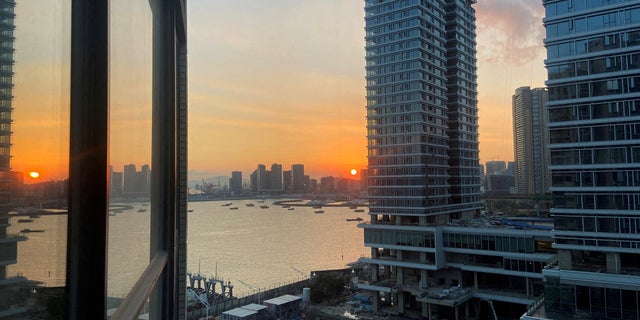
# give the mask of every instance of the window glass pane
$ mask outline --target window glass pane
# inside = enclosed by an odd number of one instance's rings
[[[70,6],[67,1],[40,2],[36,1],[21,1],[16,4],[11,1],[0,1],[0,14],[4,20],[0,27],[0,47],[0,85],[4,88],[0,96],[0,314],[10,314],[17,311],[17,318],[62,318],[61,307],[65,283],[66,257],[67,196],[69,128],[69,90]]]
[[[110,2],[110,128],[109,144],[110,168],[110,191],[108,261],[108,295],[112,298],[107,308],[113,308],[119,303],[118,299],[126,295],[149,263],[150,221],[150,207],[149,202],[151,163],[152,77],[152,14],[148,0],[117,0]]]

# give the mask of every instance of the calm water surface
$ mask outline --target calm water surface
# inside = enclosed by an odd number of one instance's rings
[[[357,222],[347,222],[346,218],[367,218],[366,213],[356,213],[347,207],[323,207],[324,214],[315,214],[312,207],[297,207],[293,210],[287,210],[267,199],[264,203],[249,200],[189,202],[188,231],[187,255],[189,272],[218,277],[233,284],[235,296],[239,296],[307,277],[311,271],[341,268],[368,253],[363,244],[363,231],[357,227]],[[133,285],[146,266],[149,260],[149,207],[139,203],[126,203],[133,207],[110,217],[108,291],[111,296],[124,296]],[[16,233],[25,228],[47,230],[42,233],[29,233],[29,240],[18,244],[18,264],[8,268],[9,275],[22,274],[29,279],[42,281],[51,286],[64,285],[66,238],[66,215],[54,216],[43,216],[30,223],[17,223],[17,218],[12,218],[9,233]],[[268,205],[269,209],[260,209],[259,205]],[[247,203],[253,203],[255,207],[246,207]],[[234,203],[230,206],[221,206],[226,203]],[[138,212],[142,208],[146,212]]]

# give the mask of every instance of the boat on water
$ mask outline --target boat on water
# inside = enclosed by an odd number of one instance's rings
[[[346,221],[362,221],[363,219],[359,217],[355,218],[347,218]]]
[[[250,207],[255,207],[255,204],[251,203],[247,203],[246,205],[245,203],[245,206]]]
[[[363,212],[366,210],[362,209],[358,209],[354,210],[354,212]]]
[[[20,219],[16,221],[19,223],[27,223],[32,222],[35,220],[31,219]]]
[[[227,207],[232,205],[234,203],[227,203],[220,205],[223,206]]]
[[[238,210],[238,207],[231,207],[228,209],[233,210]]]
[[[141,213],[143,212],[146,212],[146,209],[139,209],[136,211]]]
[[[260,208],[262,209],[266,209],[270,207],[266,205],[265,205],[261,205]]]
[[[23,229],[19,232],[26,233],[43,232],[46,230],[42,229]]]
[[[189,209],[189,210],[186,211],[188,212],[193,212],[194,210],[193,209]]]
[[[288,210],[295,210],[295,208],[291,207],[289,207]]]
[[[314,213],[319,214],[321,214],[325,212],[322,210],[315,210]]]

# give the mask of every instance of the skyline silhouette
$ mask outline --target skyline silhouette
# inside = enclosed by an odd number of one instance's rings
[[[306,163],[312,176],[348,176],[351,169],[365,168],[367,163],[365,106],[364,29],[363,3],[359,1],[310,1],[303,3],[287,0],[248,3],[233,1],[194,1],[189,1],[189,171],[193,177],[225,175],[234,170],[250,172],[258,159],[264,162]],[[65,179],[68,171],[68,52],[69,9],[67,3],[49,4],[51,10],[32,10],[33,4],[20,2],[16,8],[16,49],[13,153],[12,168],[16,171],[39,171],[42,179]],[[511,97],[514,89],[522,85],[543,86],[545,77],[542,17],[542,3],[518,3],[501,0],[477,2],[479,122],[481,163],[491,160],[512,160]],[[128,29],[146,27],[147,8],[143,6],[130,11],[143,18],[113,17],[113,38],[117,41],[112,59],[112,164],[116,167],[132,162],[150,162],[148,131],[150,98],[147,92],[150,35],[134,38],[127,34]],[[51,39],[50,43],[40,43],[43,31]],[[113,6],[136,6],[115,0]],[[129,80],[134,71],[141,71]],[[26,13],[37,12],[37,17]]]

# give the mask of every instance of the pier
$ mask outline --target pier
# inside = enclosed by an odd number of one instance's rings
[[[306,279],[272,288],[268,288],[263,291],[259,291],[250,295],[238,298],[226,299],[217,303],[210,304],[208,312],[209,317],[215,317],[219,316],[224,312],[239,307],[253,303],[259,304],[264,301],[270,299],[286,294],[299,295],[302,293],[302,289],[310,286],[310,279]],[[202,306],[201,308],[188,310],[186,319],[190,320],[203,318],[207,316],[207,312],[206,308]]]

